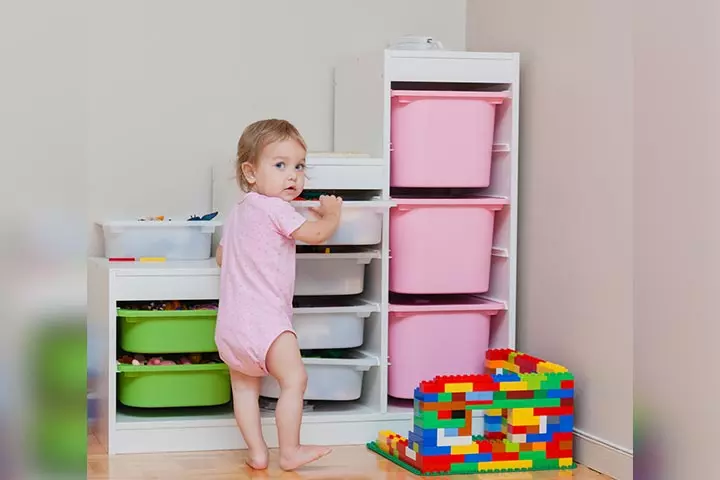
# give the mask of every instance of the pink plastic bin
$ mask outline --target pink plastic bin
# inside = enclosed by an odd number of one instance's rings
[[[490,177],[496,106],[509,97],[509,92],[410,91],[391,91],[391,187],[487,187],[490,183]]]
[[[476,299],[457,300],[441,298],[420,300],[413,303],[391,304],[389,308],[389,341],[388,394],[393,397],[403,399],[411,399],[415,389],[421,381],[431,380],[438,375],[484,374],[484,359],[488,348],[491,317],[505,308],[502,304]]]
[[[410,294],[446,294],[483,293],[489,289],[490,266],[491,262],[495,212],[508,203],[505,198],[396,199],[397,206],[390,210],[390,260],[389,283],[391,292]]]

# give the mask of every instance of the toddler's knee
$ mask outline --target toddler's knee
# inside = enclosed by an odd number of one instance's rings
[[[304,392],[306,391],[308,379],[306,371],[303,368],[303,370],[294,374],[289,375],[280,382],[280,387],[283,389],[294,390],[298,390]]]

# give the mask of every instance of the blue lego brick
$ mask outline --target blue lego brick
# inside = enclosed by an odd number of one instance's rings
[[[492,401],[494,392],[490,391],[491,392],[466,392],[466,401]]]
[[[494,433],[495,432],[502,432],[502,424],[497,423],[499,424],[488,423],[486,422],[484,427],[485,431],[486,432],[490,432]]]
[[[492,377],[495,382],[515,382],[520,381],[520,377],[518,374],[514,373],[508,373],[504,374],[498,374],[492,375]]]
[[[547,429],[548,433],[572,432],[574,425],[574,416],[569,415],[559,417],[559,422],[554,424],[548,424]]]
[[[554,435],[550,432],[543,434],[527,434],[526,437],[526,442],[528,443],[543,442],[548,442],[552,441],[552,436]]]
[[[414,399],[425,402],[438,402],[439,397],[439,393],[425,393],[421,392],[419,387],[414,388]]]
[[[488,462],[492,461],[492,453],[479,453],[477,454],[466,454],[464,457],[464,463],[475,463]]]
[[[442,447],[434,446],[426,446],[424,445],[420,447],[420,453],[425,457],[434,456],[438,456],[451,455],[451,446],[440,446]]]
[[[574,389],[565,389],[563,390],[548,390],[546,393],[546,398],[573,398],[574,394]]]
[[[489,424],[502,424],[503,418],[502,416],[497,416],[485,415],[484,421],[486,425]]]
[[[459,436],[459,429],[455,428],[448,428],[444,429],[444,435],[447,437],[455,437]]]
[[[435,429],[424,430],[418,426],[414,426],[414,430],[409,432],[409,439],[412,438],[416,440],[420,444],[427,446],[437,446],[437,430]]]

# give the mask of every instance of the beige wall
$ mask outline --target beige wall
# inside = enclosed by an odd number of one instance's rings
[[[211,208],[210,166],[233,157],[237,139],[248,122],[273,115],[289,119],[299,127],[312,150],[332,150],[333,98],[333,66],[343,57],[383,49],[387,43],[404,34],[427,34],[442,38],[449,48],[465,48],[466,0],[401,0],[385,1],[319,0],[308,2],[281,0],[248,2],[220,0],[210,2],[158,0],[106,3],[93,8],[89,30],[87,155],[89,164],[89,202],[91,219],[147,215],[187,215]]]
[[[522,64],[521,91],[518,331],[518,348],[568,366],[577,376],[577,404],[576,427],[603,440],[632,449],[633,364],[633,331],[632,182],[633,178],[632,65],[629,21],[608,3],[570,0],[555,0],[546,2],[470,0],[468,4],[467,42],[469,51],[520,51]],[[592,466],[602,468],[607,462],[588,450],[582,452]]]

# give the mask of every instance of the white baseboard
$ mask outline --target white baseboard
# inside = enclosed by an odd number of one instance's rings
[[[574,456],[576,461],[592,469],[619,480],[633,480],[633,451],[587,433],[581,430],[575,429],[575,437]]]

